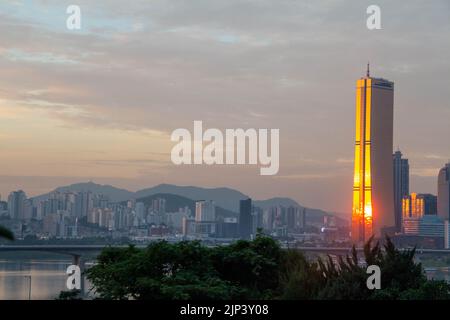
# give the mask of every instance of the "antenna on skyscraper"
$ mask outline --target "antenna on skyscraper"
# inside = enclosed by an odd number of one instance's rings
[[[366,72],[367,77],[370,77],[370,64],[368,61],[367,66],[367,74]]]

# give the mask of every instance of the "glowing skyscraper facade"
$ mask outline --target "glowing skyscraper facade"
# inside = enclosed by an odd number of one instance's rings
[[[381,237],[385,230],[391,229],[395,225],[394,204],[393,169],[392,153],[393,149],[393,105],[394,83],[384,79],[371,77],[368,68],[366,76],[356,81],[356,126],[354,172],[352,217],[352,241],[356,243],[364,242],[372,236]]]

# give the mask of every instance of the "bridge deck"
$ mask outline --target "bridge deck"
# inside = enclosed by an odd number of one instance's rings
[[[107,245],[0,245],[0,251],[36,251],[59,252],[82,251],[100,251],[107,247],[122,248],[127,248],[129,245],[115,245],[111,246]],[[339,253],[346,254],[351,252],[351,248],[333,247],[295,247],[294,249],[302,251],[309,252]],[[446,249],[415,249],[418,254],[426,253],[445,254],[450,254],[450,250]],[[135,248],[145,248],[147,245],[136,245]],[[359,252],[363,250],[363,248],[356,248]],[[406,249],[400,249],[403,250],[408,250]]]

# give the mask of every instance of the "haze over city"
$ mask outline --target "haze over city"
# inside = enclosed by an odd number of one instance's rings
[[[258,199],[280,196],[290,197],[305,206],[340,212],[351,212],[355,98],[355,80],[364,75],[366,63],[370,60],[372,74],[395,82],[394,119],[394,143],[410,161],[411,191],[435,193],[438,170],[449,160],[450,78],[449,1],[435,1],[428,6],[421,1],[396,2],[377,1],[382,10],[382,30],[373,33],[365,27],[365,9],[370,3],[364,0],[350,6],[343,1],[322,1],[314,5],[280,0],[275,7],[270,1],[246,2],[236,1],[216,2],[206,1],[168,3],[163,1],[139,1],[132,7],[122,1],[97,2],[77,1],[83,9],[83,28],[76,32],[68,31],[65,26],[67,4],[59,1],[3,1],[0,5],[0,69],[3,75],[0,79],[0,191],[3,200],[11,190],[22,189],[30,196],[47,192],[61,185],[91,180],[129,189],[133,191],[161,183],[210,187],[225,186],[235,188]],[[194,120],[202,120],[206,128],[280,128],[280,170],[276,176],[260,176],[256,166],[174,166],[170,160],[170,133],[177,128],[192,128]]]

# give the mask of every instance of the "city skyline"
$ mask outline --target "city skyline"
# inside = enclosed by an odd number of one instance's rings
[[[361,301],[413,301],[450,300],[450,1],[334,0],[151,0],[1,0],[0,13],[0,300],[52,300],[80,304],[82,300],[136,302],[150,314],[218,318],[240,316],[255,318],[303,312],[302,302]],[[118,306],[127,315],[137,305]],[[341,311],[334,306],[325,309],[335,316]],[[82,309],[79,319],[92,312]],[[413,308],[401,308],[403,316]],[[350,311],[344,302],[343,314]]]
[[[218,16],[213,22],[194,5],[177,4],[170,8],[159,2],[151,4],[140,2],[132,8],[117,1],[101,4],[78,1],[84,12],[83,29],[76,34],[65,30],[65,7],[54,1],[37,2],[23,9],[18,1],[6,1],[1,4],[0,30],[4,36],[0,49],[0,65],[4,74],[0,83],[0,193],[3,199],[13,190],[24,189],[31,196],[48,192],[60,185],[90,180],[134,190],[162,183],[210,187],[225,186],[238,189],[257,198],[287,196],[306,206],[330,211],[351,212],[354,105],[353,80],[359,76],[368,59],[374,72],[396,82],[394,147],[399,146],[410,162],[411,191],[437,194],[437,174],[450,157],[446,137],[450,136],[448,102],[450,98],[448,77],[450,46],[446,33],[450,26],[446,13],[450,8],[447,1],[438,1],[424,12],[419,1],[412,1],[406,6],[380,1],[383,12],[383,29],[372,31],[366,29],[364,13],[369,1],[350,7],[342,1],[324,2],[313,6],[282,1],[275,7],[264,1],[248,4],[231,1],[221,5],[205,2],[197,4]],[[280,128],[280,172],[274,177],[259,177],[253,167],[176,167],[170,163],[170,131],[188,126],[196,119],[202,119],[207,127]],[[249,18],[249,12],[256,12],[258,18]],[[347,55],[349,49],[359,53],[355,56]]]

